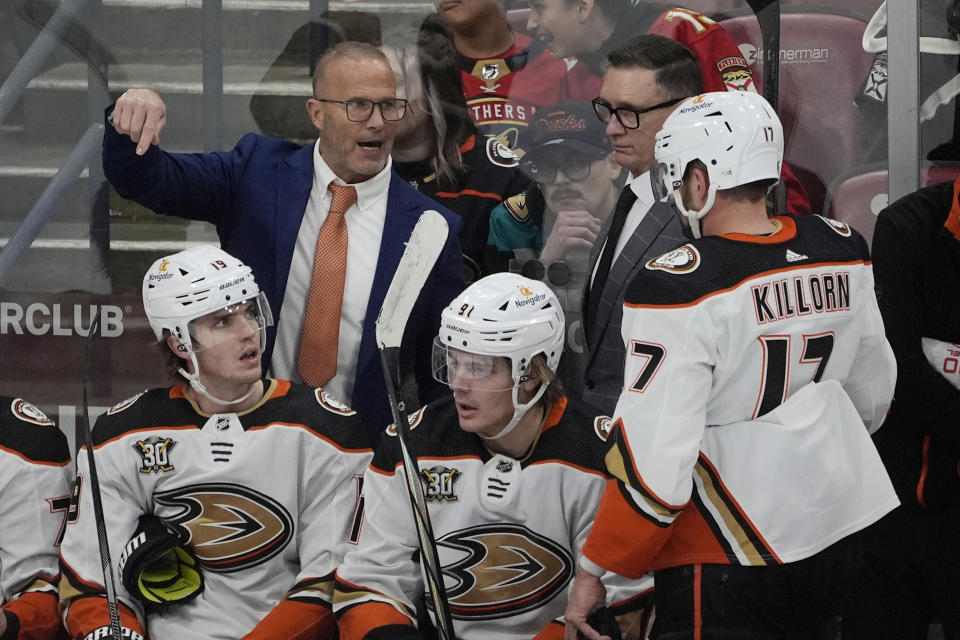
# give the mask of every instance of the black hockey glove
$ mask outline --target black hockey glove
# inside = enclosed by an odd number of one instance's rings
[[[129,593],[147,605],[158,607],[186,602],[195,597],[203,590],[203,578],[196,558],[183,546],[186,540],[164,524],[162,520],[151,514],[140,517],[138,529],[121,553],[119,564],[122,583]]]

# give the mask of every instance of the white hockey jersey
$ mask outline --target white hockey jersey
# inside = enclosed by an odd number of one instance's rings
[[[358,520],[360,477],[373,455],[363,426],[354,412],[331,401],[324,392],[284,381],[268,380],[263,401],[245,412],[206,416],[183,394],[183,387],[151,390],[117,405],[98,419],[92,436],[114,571],[142,513],[152,513],[189,538],[188,546],[199,561],[206,586],[195,600],[147,611],[117,583],[124,626],[155,640],[299,638],[294,631],[317,625],[327,633],[309,637],[335,637],[334,623],[330,611],[334,571],[348,545]],[[108,624],[85,450],[80,451],[76,519],[69,524],[61,550],[63,573],[59,594],[67,606],[64,619],[72,638],[98,637],[96,631]]]
[[[598,565],[630,575],[673,566],[701,563],[759,565],[797,561],[878,520],[897,505],[897,498],[869,435],[882,423],[892,397],[896,368],[877,306],[868,250],[863,239],[846,225],[817,216],[801,218],[781,216],[781,230],[768,238],[738,234],[701,238],[649,262],[632,283],[625,299],[623,334],[626,350],[624,388],[616,409],[608,468],[620,481],[608,491],[584,553]]]
[[[459,640],[512,640],[563,637],[562,617],[567,603],[567,590],[608,478],[602,466],[610,418],[595,415],[586,405],[564,400],[553,405],[544,422],[544,428],[530,453],[522,461],[488,451],[479,436],[461,431],[452,397],[433,402],[412,418],[411,446],[417,453],[456,635]],[[424,595],[424,581],[417,561],[418,545],[397,440],[384,437],[364,480],[365,514],[359,545],[346,556],[337,573],[334,609],[343,640],[360,640],[366,637],[392,637],[382,629],[391,625],[409,625],[417,623],[417,603]],[[604,577],[612,610],[619,615],[643,618],[652,602],[652,577],[637,582],[609,574]]]
[[[7,619],[7,635],[25,640],[43,640],[57,637],[60,626],[56,585],[59,573],[57,551],[66,521],[70,502],[69,481],[69,449],[65,435],[35,406],[19,398],[0,397],[0,533],[0,590]]]

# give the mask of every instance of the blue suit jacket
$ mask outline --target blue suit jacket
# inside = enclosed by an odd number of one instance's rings
[[[121,197],[131,199],[159,213],[208,222],[216,225],[223,249],[250,266],[276,317],[280,312],[297,235],[313,181],[313,147],[251,133],[244,136],[233,150],[202,154],[170,154],[153,145],[143,157],[135,156],[135,143],[108,125],[104,134],[103,163],[106,176]],[[463,289],[461,249],[457,238],[462,225],[458,216],[411,188],[395,174],[391,177],[383,236],[363,329],[353,396],[348,399],[365,420],[369,433],[378,435],[391,420],[382,370],[375,340],[375,320],[413,227],[425,209],[438,209],[450,226],[449,238],[410,315],[401,349],[401,361],[406,371],[414,370],[423,403],[446,391],[431,379],[430,368],[431,343],[439,328],[441,310]],[[270,330],[264,361],[270,362],[276,330]]]

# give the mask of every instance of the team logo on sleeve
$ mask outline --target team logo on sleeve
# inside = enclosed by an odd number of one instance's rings
[[[851,235],[851,228],[846,224],[837,220],[826,218],[822,216],[817,216],[831,227],[836,232],[841,236],[848,237]]]
[[[722,77],[726,90],[731,91],[755,91],[753,76],[744,58],[739,56],[733,56],[724,58],[716,63],[717,68]]]
[[[208,483],[189,486],[154,494],[156,503],[174,511],[170,514],[162,513],[162,518],[179,532],[187,535],[189,546],[204,567],[214,572],[229,573],[259,565],[280,553],[291,540],[294,530],[293,519],[285,507],[274,499],[247,487],[224,483]]]
[[[693,271],[700,265],[700,257],[699,253],[695,247],[689,244],[685,244],[650,261],[646,264],[646,268],[650,270],[658,270],[675,273],[688,273]]]
[[[574,563],[569,551],[554,541],[517,524],[486,524],[449,533],[437,539],[451,613],[457,619],[486,620],[511,617],[523,612],[535,609],[563,592],[572,576]]]
[[[168,437],[152,436],[146,439],[135,442],[132,447],[141,459],[140,474],[147,474],[173,471],[175,467],[170,460],[170,454],[176,446],[176,441]]]
[[[457,469],[440,466],[435,466],[428,469],[421,469],[420,473],[425,487],[425,497],[428,502],[457,502],[459,498],[454,491],[454,485],[463,474]]]
[[[14,415],[21,420],[30,423],[40,426],[53,426],[54,422],[50,419],[38,408],[34,405],[19,398],[15,398],[11,404],[11,410]]]

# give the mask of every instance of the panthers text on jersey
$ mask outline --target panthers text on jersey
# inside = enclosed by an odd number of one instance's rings
[[[69,509],[69,449],[65,435],[35,406],[19,398],[0,397],[0,484],[3,488],[0,503],[0,585],[7,624],[6,637],[24,640],[48,640],[59,637],[60,625],[56,584],[59,575],[57,553]]]
[[[624,305],[623,336],[626,349],[624,388],[615,411],[608,470],[619,480],[608,489],[583,553],[598,566],[628,575],[681,565],[708,563],[762,565],[798,561],[873,523],[896,506],[898,502],[869,434],[880,425],[891,400],[896,370],[876,301],[866,241],[847,225],[817,216],[778,216],[779,231],[768,237],[737,234],[699,238],[649,262],[629,286]]]
[[[411,417],[411,446],[417,453],[457,638],[464,640],[512,640],[563,637],[562,617],[567,603],[567,589],[608,478],[602,466],[610,418],[596,415],[585,405],[564,399],[554,404],[544,420],[544,428],[528,454],[520,460],[489,452],[479,437],[461,430],[453,398],[440,399]],[[396,437],[387,437],[376,454],[364,480],[365,516],[359,546],[349,552],[338,570],[334,607],[343,640],[379,637],[377,629],[416,623],[416,606],[425,589],[415,557],[418,545]],[[613,610],[639,626],[652,598],[652,578],[628,581],[609,573],[604,579]]]
[[[205,415],[184,395],[183,386],[151,390],[114,406],[98,419],[92,435],[114,572],[122,549],[135,531],[140,515],[150,512],[187,537],[189,550],[198,558],[205,585],[198,597],[185,603],[147,610],[118,584],[123,627],[156,640],[303,638],[335,637],[335,624],[330,611],[334,570],[358,528],[360,478],[372,456],[363,424],[353,411],[331,400],[323,391],[284,381],[266,380],[264,399],[246,412]],[[62,573],[60,595],[65,607],[65,623],[72,638],[95,638],[108,621],[85,451],[78,455],[78,486],[74,492],[76,502],[61,549]]]

